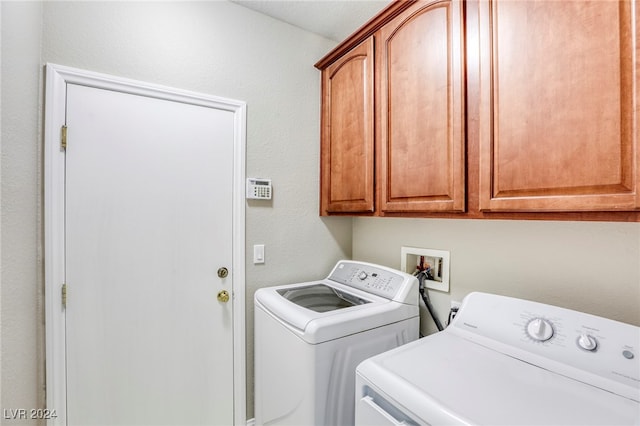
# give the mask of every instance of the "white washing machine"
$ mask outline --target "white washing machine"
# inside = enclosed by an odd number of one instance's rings
[[[255,292],[255,424],[260,425],[350,425],[354,423],[355,391],[355,368],[364,359],[417,339],[419,331],[418,284],[416,277],[386,267],[355,261],[339,261],[326,279],[319,281],[263,288]]]
[[[465,299],[456,319],[443,331],[365,361],[357,367],[356,425],[425,425],[429,424],[508,425],[640,425],[640,328],[587,314],[534,302],[481,293],[472,293]]]

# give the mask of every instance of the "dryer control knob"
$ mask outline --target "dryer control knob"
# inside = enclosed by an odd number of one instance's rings
[[[365,271],[361,271],[358,276],[358,277],[361,281],[365,280],[368,276],[368,275]]]
[[[553,336],[554,332],[551,322],[545,319],[541,318],[535,318],[527,324],[526,331],[529,337],[537,341],[543,342],[549,340]]]
[[[595,351],[597,348],[597,341],[594,337],[587,334],[581,334],[578,339],[577,342],[579,347],[585,350],[590,351]]]

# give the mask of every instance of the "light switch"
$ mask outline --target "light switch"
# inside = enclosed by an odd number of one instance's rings
[[[253,246],[253,263],[256,264],[261,264],[265,263],[265,248],[264,244],[257,244]]]

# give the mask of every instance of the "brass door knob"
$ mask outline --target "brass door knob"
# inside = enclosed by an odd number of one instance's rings
[[[225,303],[229,301],[230,297],[229,293],[225,290],[222,290],[218,293],[217,298],[219,302]]]

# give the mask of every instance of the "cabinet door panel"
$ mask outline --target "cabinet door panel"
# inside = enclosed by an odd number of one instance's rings
[[[462,56],[463,52],[461,3],[457,1],[436,2],[419,2],[380,30],[377,54],[379,98],[378,115],[381,159],[380,164],[381,210],[386,212],[403,211],[464,211],[464,186],[463,83]]]
[[[374,138],[373,109],[373,38],[370,38],[323,71],[323,102],[321,164],[321,213],[374,212]]]
[[[638,207],[637,138],[636,116],[637,100],[634,83],[637,77],[633,8],[629,1],[496,1],[480,2],[481,65],[480,210],[545,211],[631,210]]]

